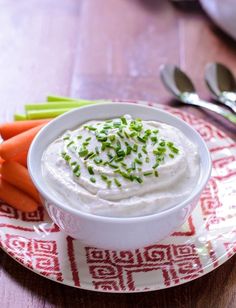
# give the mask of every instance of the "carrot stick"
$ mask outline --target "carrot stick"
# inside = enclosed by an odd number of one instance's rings
[[[8,123],[2,124],[0,126],[0,133],[3,139],[6,140],[12,137],[39,125],[48,123],[51,120],[49,119],[45,119],[41,120],[35,120],[21,121]]]
[[[35,136],[39,131],[45,124],[41,124],[41,125],[35,127],[31,129],[17,135],[3,142],[0,146],[0,156],[5,160],[13,160],[23,152],[27,152],[29,148],[31,143]]]
[[[16,209],[19,210],[26,212],[33,212],[37,210],[38,206],[37,202],[26,194],[20,190],[8,183],[0,177],[0,198],[7,203]]]
[[[24,152],[23,152],[18,155],[19,156],[14,157],[13,161],[15,161],[21,164],[22,166],[27,167],[27,159],[28,151]]]
[[[17,162],[11,161],[7,161],[9,162],[4,162],[1,167],[1,175],[4,180],[25,192],[39,203],[41,203],[38,192],[35,187],[26,168]]]

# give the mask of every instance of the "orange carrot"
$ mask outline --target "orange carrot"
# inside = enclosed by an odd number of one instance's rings
[[[39,203],[41,203],[38,192],[35,187],[26,168],[17,162],[11,161],[7,161],[9,162],[4,162],[1,167],[1,175],[3,180],[4,180],[25,192]]]
[[[24,152],[23,152],[18,155],[19,156],[14,157],[13,161],[17,161],[19,163],[23,166],[27,167],[27,159],[28,151]]]
[[[39,131],[45,124],[41,124],[41,125],[35,127],[31,129],[17,135],[3,142],[0,146],[0,156],[5,160],[13,160],[21,154],[27,152],[29,148],[31,143],[35,136]]]
[[[45,119],[41,120],[34,120],[18,121],[9,123],[1,124],[0,127],[0,134],[3,139],[6,140],[12,137],[30,129],[34,127],[38,126],[42,124],[46,124],[52,119]]]
[[[0,156],[0,163],[1,165],[4,161]]]
[[[0,177],[0,198],[7,203],[18,210],[20,210],[26,212],[33,212],[38,209],[38,205],[36,201],[20,190],[8,183]]]

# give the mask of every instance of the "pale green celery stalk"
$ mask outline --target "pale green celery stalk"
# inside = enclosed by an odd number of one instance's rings
[[[40,119],[53,118],[58,116],[64,113],[73,109],[74,108],[59,108],[61,109],[56,109],[38,110],[31,110],[27,111],[27,119],[33,120],[34,119]]]
[[[26,115],[20,114],[14,114],[14,121],[17,121],[28,120]]]
[[[50,95],[48,96],[47,97],[47,101],[48,103],[55,102],[92,102],[89,100],[81,99],[77,99],[66,97],[58,96]]]
[[[50,104],[46,103],[42,104],[29,104],[25,105],[25,110],[27,111],[40,110],[57,109],[58,109],[77,108],[82,106],[87,105],[94,104],[94,102],[87,102],[89,103],[81,102],[51,102]]]

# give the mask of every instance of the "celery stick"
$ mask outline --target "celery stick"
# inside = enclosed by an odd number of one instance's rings
[[[17,121],[27,120],[27,116],[22,114],[14,114],[14,120]]]
[[[88,105],[90,103],[86,103],[70,102],[51,102],[49,105],[48,103],[42,104],[29,104],[25,105],[25,109],[26,111],[41,110],[45,110],[45,111],[49,109],[62,109],[73,108],[77,108],[84,105]]]
[[[82,102],[82,101],[85,102],[90,102],[89,100],[79,99],[72,98],[68,97],[64,97],[60,96],[49,95],[48,97],[47,95],[47,101],[48,103],[55,102],[79,102],[77,101]]]
[[[38,110],[31,110],[27,111],[27,118],[31,120],[32,119],[37,119],[52,118],[56,117],[68,111],[74,109],[72,108],[59,108],[61,109],[56,109]]]

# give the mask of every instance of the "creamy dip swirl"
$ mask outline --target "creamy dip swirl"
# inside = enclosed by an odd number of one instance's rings
[[[191,192],[196,184],[199,174],[199,157],[197,147],[177,128],[156,121],[143,121],[139,119],[132,119],[130,115],[125,115],[120,118],[102,121],[90,121],[71,131],[67,131],[59,138],[49,145],[42,157],[42,169],[43,175],[49,186],[58,199],[69,204],[73,207],[85,212],[103,216],[122,217],[140,216],[155,213],[173,206],[186,198]]]

